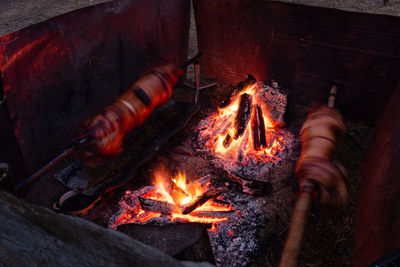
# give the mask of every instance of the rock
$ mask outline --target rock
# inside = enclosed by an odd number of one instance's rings
[[[135,240],[124,234],[111,229],[104,228],[80,218],[56,213],[46,208],[26,203],[5,192],[0,192],[0,265],[5,266],[121,266],[183,266],[180,262],[154,248]]]

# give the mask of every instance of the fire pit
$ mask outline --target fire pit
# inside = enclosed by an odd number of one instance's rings
[[[228,220],[224,213],[233,211],[232,207],[220,198],[217,198],[223,191],[215,189],[208,189],[210,181],[205,182],[201,179],[196,181],[188,182],[185,173],[179,173],[171,179],[166,171],[164,170],[155,172],[155,186],[148,186],[134,192],[130,191],[126,191],[119,204],[121,207],[116,216],[111,219],[108,227],[116,229],[120,224],[131,223],[144,223],[148,222],[165,223],[177,221],[188,222],[196,222],[200,223],[213,224],[213,231],[216,231],[216,224]],[[154,218],[158,218],[151,221],[149,221]]]
[[[272,2],[223,0],[219,1],[193,1],[198,28],[199,47],[204,53],[201,63],[201,74],[210,78],[207,82],[236,83],[249,71],[261,81],[250,75],[236,86],[222,86],[201,91],[198,106],[192,103],[198,96],[182,85],[175,89],[172,98],[164,108],[156,110],[143,127],[127,135],[123,154],[99,167],[89,168],[77,160],[69,158],[41,178],[24,198],[28,201],[49,207],[68,190],[87,196],[92,204],[83,218],[128,234],[142,231],[163,240],[177,231],[187,236],[196,229],[196,239],[207,242],[217,266],[263,265],[277,265],[298,186],[294,177],[294,167],[300,152],[299,130],[305,116],[305,107],[314,101],[321,103],[326,101],[329,88],[335,83],[340,89],[337,105],[346,119],[374,124],[398,80],[397,31],[382,31],[393,27],[399,20],[363,14],[359,15],[331,10]],[[155,1],[130,1],[122,0],[79,11],[73,16],[65,15],[24,30],[2,37],[0,64],[3,80],[0,95],[0,107],[5,121],[2,142],[17,150],[10,165],[14,175],[13,183],[20,184],[28,175],[22,172],[32,173],[69,145],[70,138],[75,136],[81,124],[123,93],[153,64],[165,60],[180,64],[187,58],[189,2],[177,0],[166,3]],[[324,243],[322,232],[339,232],[344,236],[352,236],[352,205],[346,215],[327,222],[311,215],[310,229],[319,233],[304,242],[327,250],[338,243]],[[353,201],[366,135],[360,143],[349,138],[340,144],[337,159],[347,164],[353,184],[349,188]],[[338,257],[348,262],[351,254],[351,240],[345,238],[339,241]],[[291,104],[293,120],[290,124],[285,121],[285,113],[290,107],[288,97],[296,98]],[[350,127],[349,136],[362,127],[345,121]],[[135,11],[152,18],[150,24],[140,16],[131,16]],[[135,93],[145,105],[147,97],[138,89]],[[171,246],[180,240],[162,243],[161,249]],[[333,220],[338,226],[346,225],[351,227],[327,228]],[[91,21],[82,31],[81,21]],[[1,153],[8,161],[7,149]],[[93,200],[102,199],[94,206]],[[34,71],[28,66],[38,66]],[[279,78],[279,83],[270,78]]]
[[[273,82],[270,87],[261,82],[257,82],[250,74],[247,79],[239,84],[234,93],[217,113],[212,114],[200,122],[199,129],[198,141],[204,149],[204,152],[209,154],[213,157],[212,162],[216,167],[226,170],[232,178],[241,183],[245,192],[252,194],[257,194],[257,187],[249,181],[277,182],[290,176],[293,169],[294,163],[297,156],[294,148],[299,145],[299,139],[289,130],[285,128],[284,114],[287,106],[287,94],[279,87],[277,82]],[[261,182],[256,184],[260,186]]]
[[[275,87],[253,82],[247,85],[249,78],[235,87],[218,87],[210,94],[214,95],[224,90],[230,90],[228,97],[209,106],[200,110],[200,115],[196,116],[178,136],[171,141],[167,147],[139,172],[137,176],[143,176],[148,181],[153,181],[154,185],[149,186],[147,181],[139,189],[136,183],[130,183],[127,188],[121,188],[117,194],[121,198],[112,206],[107,197],[104,201],[108,204],[102,204],[84,217],[102,222],[114,229],[126,229],[131,225],[144,225],[163,228],[182,223],[201,223],[209,225],[208,232],[216,264],[220,266],[242,266],[253,262],[262,255],[262,248],[280,226],[276,222],[286,217],[291,206],[284,200],[296,198],[293,186],[293,169],[299,153],[298,123],[284,129],[283,114],[286,107],[281,100],[286,100],[283,90],[274,83]],[[260,142],[259,150],[254,149],[253,128],[255,118],[250,116],[238,145],[232,147],[239,147],[247,134],[249,146],[240,162],[234,150],[224,154],[214,150],[218,141],[230,134],[234,135],[234,129],[226,130],[226,135],[215,135],[220,139],[209,139],[210,133],[205,128],[206,123],[215,123],[221,117],[219,113],[238,105],[242,95],[255,89],[260,90],[269,98],[256,102],[253,111],[262,105],[265,134],[274,131],[275,138],[269,141],[272,145]],[[178,87],[174,93],[176,98],[190,98],[185,87]],[[228,116],[235,122],[235,111]],[[192,207],[186,215],[186,207]],[[201,95],[201,101],[208,101]],[[216,106],[222,106],[215,111]]]

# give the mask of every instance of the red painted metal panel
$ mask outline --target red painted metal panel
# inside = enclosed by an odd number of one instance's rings
[[[85,121],[111,102],[151,65],[161,61],[170,61],[177,64],[184,62],[187,57],[188,31],[189,26],[190,2],[186,0],[159,1],[155,0],[120,0],[85,8],[63,15],[4,36],[0,38],[0,68],[3,74],[3,83],[13,129],[25,162],[31,174],[69,146],[69,139],[78,134]]]
[[[379,122],[370,141],[363,168],[363,174],[360,181],[357,203],[355,226],[355,235],[354,266],[365,266],[382,257],[390,253],[394,250],[400,248],[400,163],[400,109],[399,105],[400,101],[400,84],[399,84]]]
[[[201,61],[201,70],[203,75],[225,82],[234,84],[243,79],[246,73],[251,73],[259,80],[275,79],[294,94],[294,99],[302,104],[318,101],[325,102],[331,86],[336,83],[341,91],[341,95],[337,102],[340,109],[346,116],[356,120],[361,120],[374,124],[396,86],[400,77],[400,18],[388,16],[347,12],[339,10],[268,1],[246,0],[194,0],[195,16],[198,29],[198,48],[205,53]]]

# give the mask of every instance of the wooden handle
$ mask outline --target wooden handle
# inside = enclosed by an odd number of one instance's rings
[[[311,197],[314,190],[314,184],[307,182],[307,185],[304,186],[303,190],[299,196],[293,213],[288,236],[286,242],[281,258],[279,266],[282,267],[295,267],[297,264],[297,260],[298,258],[305,226],[307,220],[308,214],[311,204]]]

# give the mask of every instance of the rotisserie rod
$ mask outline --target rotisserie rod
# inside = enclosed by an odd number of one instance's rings
[[[302,127],[301,132],[303,146],[301,155],[296,167],[296,176],[299,180],[300,186],[300,193],[293,213],[288,236],[286,242],[281,258],[280,267],[292,267],[297,266],[297,261],[301,245],[305,225],[311,204],[311,197],[318,187],[322,204],[333,207],[337,207],[346,203],[347,197],[347,190],[343,178],[343,172],[330,162],[330,157],[336,143],[336,133],[346,131],[339,112],[333,108],[336,91],[336,87],[334,86],[329,97],[328,106],[323,106],[313,112],[310,113]]]
[[[138,80],[122,95],[113,103],[107,107],[93,118],[87,125],[83,131],[83,135],[78,138],[74,138],[74,146],[68,149],[49,163],[28,178],[17,185],[15,189],[18,190],[41,176],[72,153],[74,154],[87,165],[94,166],[117,155],[122,149],[123,138],[133,129],[139,126],[148,118],[155,108],[166,103],[172,95],[172,89],[176,84],[180,76],[184,73],[183,69],[194,62],[203,54],[201,52],[195,56],[184,64],[178,67],[172,64],[163,64],[152,69],[145,74]]]

